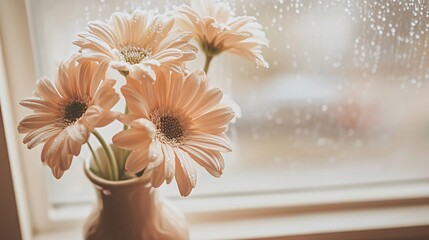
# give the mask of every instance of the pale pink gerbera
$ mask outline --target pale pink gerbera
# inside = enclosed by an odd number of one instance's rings
[[[90,60],[101,61],[105,60],[109,61],[111,66],[126,75],[128,73],[136,79],[146,76],[154,80],[156,77],[154,69],[158,67],[166,68],[180,73],[183,69],[183,63],[195,59],[197,48],[189,43],[192,38],[192,33],[173,31],[174,19],[161,15],[139,9],[137,9],[132,14],[116,12],[111,15],[110,19],[106,21],[94,21],[89,23],[85,33],[78,34],[78,40],[74,41],[75,45],[79,46],[82,58]]]
[[[178,9],[179,13],[178,21],[179,27],[185,30],[194,32],[196,39],[207,56],[209,61],[214,56],[224,51],[228,51],[244,57],[254,62],[259,66],[268,67],[268,64],[262,55],[261,46],[268,46],[268,42],[262,29],[262,25],[259,24],[254,17],[244,16],[235,17],[231,8],[227,3],[214,0],[192,0],[191,6],[183,6]]]
[[[196,174],[194,166],[194,161],[203,167],[213,176],[220,177],[224,166],[224,161],[220,152],[232,151],[230,141],[225,133],[228,124],[234,115],[230,108],[220,106],[219,102],[223,95],[220,89],[209,87],[207,79],[204,72],[198,72],[186,77],[173,73],[163,73],[154,85],[147,81],[143,81],[141,85],[127,85],[122,88],[122,92],[126,99],[131,115],[127,116],[122,119],[131,128],[117,134],[113,138],[113,143],[118,146],[132,151],[127,160],[125,166],[126,170],[132,173],[136,173],[146,169],[145,172],[152,170],[151,181],[154,187],[160,186],[165,180],[169,184],[175,175],[181,196],[188,196],[196,182]]]
[[[27,133],[23,140],[24,144],[30,149],[41,143],[45,143],[41,156],[42,161],[50,167],[54,176],[59,179],[70,166],[73,156],[79,155],[82,145],[86,143],[91,132],[97,127],[105,126],[117,118],[117,114],[110,111],[119,99],[119,95],[115,91],[113,87],[115,80],[106,80],[102,81],[108,64],[100,64],[93,62],[88,62],[77,65],[76,61],[73,59],[67,62],[61,63],[58,72],[58,76],[54,85],[50,80],[43,78],[37,81],[33,98],[22,100],[20,104],[33,110],[33,114],[26,117],[19,123],[18,130],[20,134]]]

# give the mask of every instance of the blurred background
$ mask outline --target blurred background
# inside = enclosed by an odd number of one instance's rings
[[[189,198],[230,195],[244,196],[254,194],[284,192],[295,190],[357,186],[371,184],[421,180],[429,177],[429,65],[428,55],[429,5],[426,1],[306,0],[233,0],[229,2],[238,15],[253,15],[263,25],[271,46],[262,50],[270,65],[269,69],[257,68],[246,60],[226,53],[214,59],[209,75],[213,84],[222,87],[230,98],[241,107],[242,116],[230,128],[229,133],[234,145],[233,152],[226,155],[226,167],[223,178],[217,179],[199,170],[197,186]],[[71,43],[89,20],[106,19],[114,11],[129,11],[137,7],[157,9],[161,12],[170,9],[172,4],[179,4],[186,1],[141,1],[95,0],[76,1],[41,0],[29,2],[29,16],[37,66],[37,75],[54,79],[56,68],[60,61],[72,55],[78,49]],[[71,168],[60,181],[54,180],[48,168],[45,168],[49,204],[55,207],[88,203],[95,200],[92,188],[83,175],[82,166],[83,159],[90,154],[86,151],[76,158]],[[173,198],[180,198],[175,184],[163,187],[165,194]],[[102,130],[104,134],[111,135],[121,128],[117,125]],[[192,68],[201,69],[204,58],[199,57],[200,63],[193,63]],[[119,74],[112,72],[112,77],[122,78]],[[117,109],[124,109],[120,103]]]

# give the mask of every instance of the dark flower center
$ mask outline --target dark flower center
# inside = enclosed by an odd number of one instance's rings
[[[150,120],[155,124],[157,132],[155,138],[161,142],[169,145],[173,147],[177,147],[182,145],[191,128],[190,119],[183,115],[175,111],[170,110],[166,109],[156,109],[151,112],[150,116]]]
[[[137,64],[142,60],[146,58],[147,56],[151,54],[151,52],[143,48],[135,46],[128,46],[121,49],[120,52],[124,60],[125,61],[131,64]]]
[[[170,140],[177,139],[181,138],[183,135],[183,129],[180,122],[176,117],[170,116],[161,116],[159,122],[159,126],[158,126],[160,131],[166,138]]]
[[[72,101],[65,105],[63,119],[65,124],[68,125],[75,123],[79,118],[83,116],[86,111],[88,107],[88,103],[84,100],[77,99]]]

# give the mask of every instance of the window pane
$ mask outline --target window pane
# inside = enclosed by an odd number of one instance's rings
[[[226,168],[222,179],[215,179],[200,170],[198,184],[191,196],[230,194],[241,194],[265,191],[281,191],[290,189],[418,179],[428,177],[429,135],[429,83],[428,39],[429,19],[428,6],[417,1],[369,1],[331,0],[309,1],[257,0],[249,1],[235,0],[230,2],[238,15],[253,15],[264,25],[270,44],[270,49],[264,49],[265,56],[272,67],[268,69],[256,68],[244,59],[226,53],[215,59],[209,74],[214,85],[221,86],[226,92],[241,108],[242,116],[230,129],[229,134],[233,140],[234,152],[226,155]],[[107,17],[115,10],[129,10],[139,6],[143,8],[158,8],[162,11],[173,3],[181,3],[185,1],[121,1],[117,0],[83,1],[57,1],[41,0],[36,3],[30,1],[33,31],[36,42],[39,75],[54,76],[56,66],[60,60],[69,57],[77,48],[71,44],[77,32],[82,31],[87,21]],[[81,160],[77,159],[70,170],[59,183],[47,176],[52,203],[59,204],[78,201],[85,202],[91,199],[91,186],[87,184],[82,172]],[[103,131],[110,135],[119,129],[118,125]],[[179,195],[174,185],[166,188],[175,196]],[[202,66],[193,63],[195,69]],[[89,153],[83,152],[81,156],[85,157]],[[69,191],[69,186],[73,186],[74,191]]]

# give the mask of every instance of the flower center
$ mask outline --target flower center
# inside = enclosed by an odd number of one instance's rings
[[[171,139],[177,139],[183,136],[183,129],[178,119],[172,116],[161,116],[160,118],[159,125],[159,129],[160,131],[166,138]]]
[[[62,120],[63,124],[67,126],[72,124],[76,122],[79,118],[83,116],[87,109],[89,100],[85,99],[73,99],[73,100],[64,105]]]
[[[147,56],[151,54],[151,51],[149,51],[143,48],[136,46],[126,46],[120,50],[120,52],[124,60],[125,61],[131,64],[137,64],[142,60],[146,58]]]
[[[156,125],[157,131],[156,138],[160,141],[164,143],[169,144],[174,147],[180,146],[183,142],[186,135],[187,123],[184,117],[174,113],[168,111],[161,114],[158,110],[155,110],[150,116],[151,121]]]

